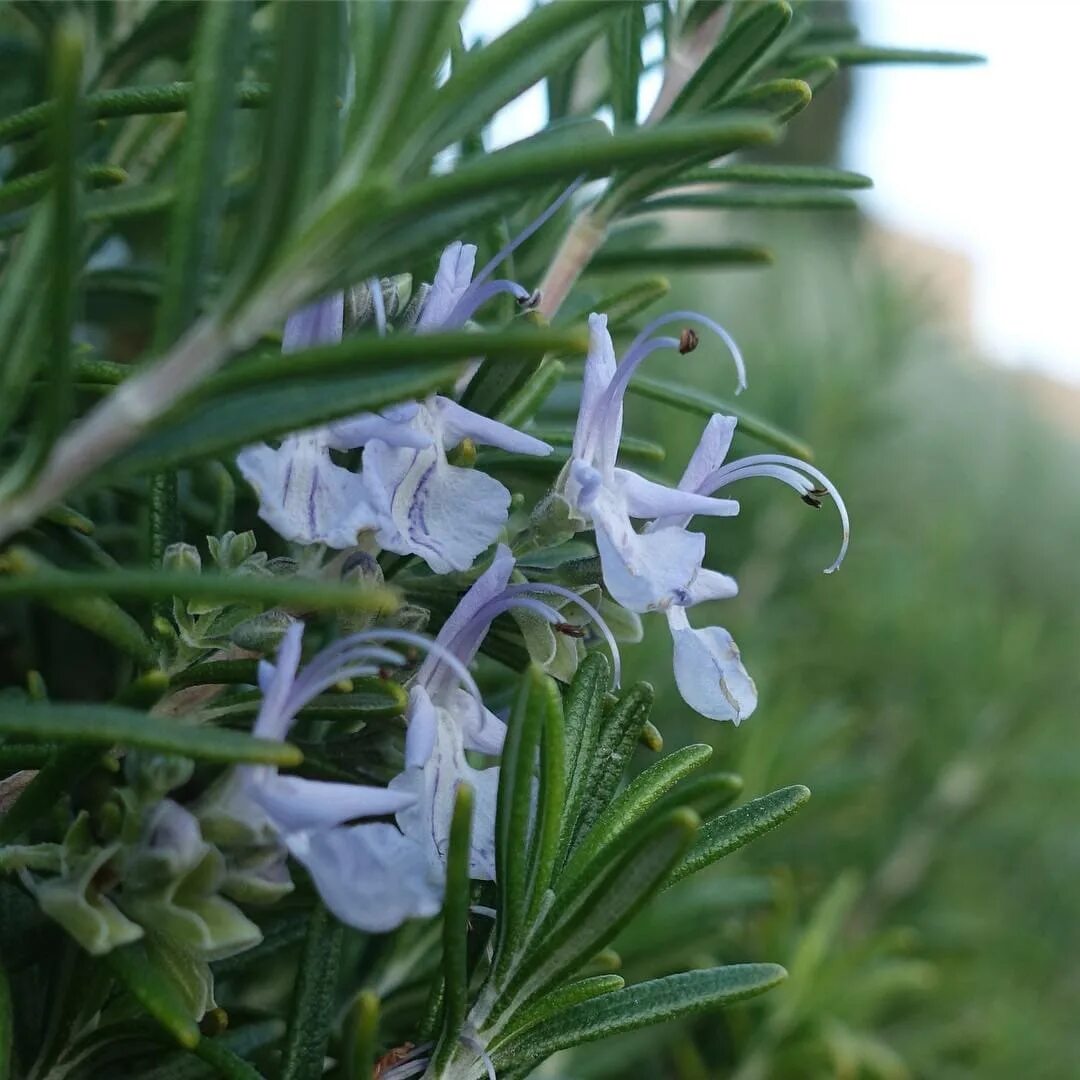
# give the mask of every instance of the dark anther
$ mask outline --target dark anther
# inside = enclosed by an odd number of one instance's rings
[[[538,288],[531,293],[524,293],[516,297],[519,306],[527,310],[531,310],[539,306],[542,298],[541,290]]]
[[[585,628],[569,623],[556,623],[552,625],[556,631],[569,637],[576,638],[583,638],[586,633]]]
[[[679,350],[680,354],[684,355],[696,349],[699,343],[699,338],[696,332],[690,328],[684,328],[680,334],[679,343]]]
[[[801,496],[802,501],[808,505],[818,510],[823,506],[818,489],[814,489]]]

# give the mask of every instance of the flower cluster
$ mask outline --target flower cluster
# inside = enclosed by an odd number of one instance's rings
[[[403,667],[414,649],[426,657],[406,682],[404,767],[384,788],[283,775],[268,767],[240,767],[214,792],[201,812],[208,820],[246,822],[305,866],[328,906],[343,920],[368,931],[382,931],[440,908],[455,788],[467,782],[476,794],[470,873],[478,880],[494,878],[494,823],[498,765],[473,765],[469,753],[498,758],[505,734],[505,722],[486,708],[468,669],[495,620],[504,613],[577,637],[587,631],[565,621],[565,604],[574,603],[619,660],[614,636],[599,611],[578,592],[558,584],[525,581],[509,545],[527,546],[509,527],[510,492],[480,469],[452,463],[454,448],[466,442],[521,454],[548,455],[553,449],[536,437],[465,408],[451,397],[436,395],[288,436],[277,446],[253,446],[241,452],[237,464],[258,495],[260,516],[289,542],[376,554],[383,551],[423,561],[434,575],[458,574],[471,583],[433,640],[405,630],[378,626],[340,639],[301,667],[303,624],[296,620],[287,628],[275,663],[260,663],[261,704],[255,734],[282,740],[305,704],[341,680]],[[660,349],[686,354],[700,344],[691,322],[717,335],[733,356],[740,390],[745,386],[744,364],[735,343],[723,328],[703,315],[678,310],[650,322],[618,361],[605,314],[593,314],[578,417],[570,455],[550,494],[532,515],[533,534],[553,514],[572,532],[592,532],[602,571],[605,600],[633,618],[652,611],[664,613],[672,636],[675,680],[683,699],[703,716],[738,723],[756,708],[757,692],[730,634],[722,627],[693,628],[687,613],[695,605],[736,595],[735,580],[705,565],[706,536],[688,527],[695,516],[732,517],[740,504],[717,493],[740,480],[763,475],[783,482],[814,507],[831,495],[843,522],[843,544],[831,572],[842,561],[848,541],[847,511],[831,482],[810,464],[781,455],[763,454],[726,462],[737,421],[719,413],[709,420],[677,486],[665,486],[618,465],[625,392],[641,362]],[[455,243],[444,250],[436,276],[397,331],[420,333],[463,326],[486,300],[503,291],[525,304],[533,298],[519,283],[491,278],[500,261],[558,207],[558,202],[474,277],[475,246]],[[345,300],[337,293],[291,316],[282,347],[287,351],[341,340]],[[379,281],[369,287],[377,333],[389,332]],[[679,337],[658,333],[671,324],[683,325]],[[334,452],[363,452],[335,460]]]

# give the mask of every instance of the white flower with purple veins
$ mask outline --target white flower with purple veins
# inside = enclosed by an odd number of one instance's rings
[[[287,435],[276,449],[262,443],[244,449],[236,458],[239,469],[259,497],[259,515],[285,539],[304,544],[320,543],[337,549],[356,545],[358,531],[373,528],[377,521],[361,476],[332,462],[330,450],[351,450],[378,436],[383,444],[417,448],[428,445],[428,437],[405,426],[370,415],[357,419]],[[284,353],[342,341],[343,294],[339,293],[303,308],[287,320],[283,341]]]
[[[663,324],[693,318],[714,329],[731,348],[743,386],[745,379],[740,355],[726,331],[708,319],[694,313],[678,312],[654,320],[635,338],[621,362],[617,363],[605,315],[590,315],[590,345],[585,367],[581,403],[570,459],[557,485],[584,526],[594,528],[606,587],[613,598],[625,608],[638,613],[710,598],[718,583],[702,568],[705,546],[704,534],[688,532],[685,527],[663,526],[639,534],[631,520],[697,515],[730,516],[738,512],[738,503],[656,483],[616,465],[622,427],[623,398],[632,375],[644,359],[659,349],[675,349],[684,354],[696,346],[696,336],[685,331],[681,338],[651,335]]]

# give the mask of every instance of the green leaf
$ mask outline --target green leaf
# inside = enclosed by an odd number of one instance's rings
[[[752,87],[733,95],[729,100],[729,107],[743,109],[760,110],[781,123],[786,123],[808,106],[813,98],[813,90],[808,82],[797,78],[779,78]]]
[[[774,828],[798,811],[810,798],[809,788],[795,784],[756,799],[707,822],[701,828],[698,839],[685,859],[675,869],[668,882],[668,886],[720,859]]]
[[[433,392],[449,389],[460,372],[460,366],[413,363],[338,378],[316,377],[278,382],[223,395],[206,403],[181,406],[172,419],[165,419],[110,464],[108,471],[94,478],[97,483],[172,468],[200,460],[228,455],[251,443],[322,424],[341,417],[378,409],[405,400],[422,398]]]
[[[241,236],[241,252],[223,292],[221,304],[226,312],[234,312],[251,292],[293,230],[294,224],[308,209],[305,171],[296,166],[318,152],[318,140],[324,133],[322,125],[309,122],[312,112],[321,114],[322,97],[328,92],[325,80],[320,80],[321,58],[343,47],[337,3],[283,4],[275,10],[276,63],[270,83],[272,91],[264,116],[256,186],[249,215]]]
[[[768,250],[754,245],[733,244],[710,246],[668,246],[639,249],[634,248],[608,247],[596,253],[586,269],[587,273],[639,271],[644,270],[677,272],[692,269],[719,269],[728,267],[769,266],[774,259]]]
[[[805,461],[813,461],[813,453],[809,445],[767,422],[748,414],[741,408],[697,388],[688,388],[648,377],[638,376],[633,379],[628,388],[630,393],[661,402],[708,418],[718,412],[738,418],[738,430],[742,433],[751,436]]]
[[[155,1067],[138,1074],[137,1080],[205,1080],[208,1072],[202,1062],[212,1066],[216,1074],[229,1080],[262,1080],[262,1075],[242,1058],[279,1041],[286,1027],[280,1019],[268,1019],[256,1021],[228,1031],[212,1038],[202,1038],[194,1050],[195,1058],[191,1053],[181,1052],[171,1055]]]
[[[671,290],[670,280],[662,276],[655,276],[638,282],[626,288],[570,310],[564,303],[557,318],[560,323],[582,321],[592,312],[604,312],[607,316],[609,329],[615,329],[649,306],[668,295]]]
[[[791,19],[791,6],[784,0],[774,0],[743,9],[743,17],[732,18],[727,28],[712,51],[691,77],[671,107],[669,115],[700,111],[724,100],[751,68],[764,50],[779,36]]]
[[[456,331],[418,335],[402,334],[384,338],[373,335],[359,335],[335,345],[323,346],[283,355],[278,352],[260,355],[235,363],[203,384],[197,392],[196,400],[209,400],[226,393],[292,379],[309,380],[316,376],[334,377],[348,372],[381,374],[383,369],[421,363],[440,364],[483,356],[491,361],[516,365],[535,355],[551,351],[582,353],[588,348],[588,331],[581,326],[555,330],[543,327],[519,328],[487,332]]]
[[[638,214],[671,210],[729,210],[733,209],[770,210],[776,209],[799,210],[837,209],[854,210],[859,205],[848,196],[841,193],[828,191],[814,192],[757,190],[753,191],[720,191],[705,193],[690,193],[657,197],[637,204],[628,210],[627,214]]]
[[[496,967],[502,967],[512,959],[518,942],[525,928],[526,908],[529,898],[529,850],[531,834],[533,790],[536,757],[547,718],[550,679],[534,664],[530,664],[522,676],[508,728],[502,755],[496,814],[496,878],[498,919],[496,925]]]
[[[225,176],[237,79],[244,61],[251,10],[248,0],[233,0],[229,3],[203,6],[196,40],[190,108],[177,174],[177,195],[168,242],[161,306],[156,329],[156,351],[160,351],[171,345],[197,314],[220,231],[220,221],[225,202]]]
[[[532,138],[460,165],[452,172],[395,188],[375,179],[344,192],[316,217],[281,260],[267,296],[294,289],[296,274],[307,268],[313,251],[318,252],[325,281],[347,265],[354,280],[426,253],[440,241],[520,200],[522,191],[545,187],[553,181],[569,182],[579,176],[603,176],[618,168],[672,158],[677,171],[694,161],[710,159],[738,149],[773,142],[779,129],[766,118],[733,114],[725,117],[699,119],[621,134],[571,140]],[[250,312],[244,318],[259,321]]]
[[[678,750],[652,765],[638,776],[615,798],[602,811],[560,873],[558,889],[573,892],[578,875],[589,872],[589,867],[599,856],[601,851],[629,829],[635,827],[664,795],[693,771],[706,763],[712,755],[712,748],[704,744],[696,744]]]
[[[613,798],[651,712],[655,696],[653,688],[647,683],[640,682],[626,691],[611,711],[602,719],[599,738],[588,762],[583,795],[569,840],[568,850],[572,851],[582,842]]]
[[[500,1038],[493,1042],[491,1049],[495,1049],[527,1029],[556,1016],[573,1006],[624,988],[625,980],[620,976],[613,973],[585,978],[559,987],[515,1015],[511,1023]]]
[[[193,93],[193,82],[174,82],[168,84],[136,86],[98,92],[87,95],[84,101],[85,117],[90,120],[181,112],[186,110]],[[52,120],[56,105],[52,101],[39,104],[0,120],[0,144],[44,130]],[[270,97],[268,84],[248,82],[237,85],[235,103],[242,108],[262,107]]]
[[[567,781],[565,805],[560,849],[565,851],[569,848],[581,807],[586,795],[589,772],[601,731],[603,701],[611,686],[611,668],[607,659],[601,652],[592,652],[582,661],[566,694],[564,703],[565,761]]]
[[[6,735],[29,736],[52,740],[110,746],[143,747],[207,761],[296,766],[302,759],[300,752],[290,744],[215,728],[187,726],[178,722],[116,706],[87,704],[49,704],[11,701],[0,711],[0,732]]]
[[[60,615],[110,643],[146,667],[156,663],[156,652],[136,620],[105,594],[103,587],[88,588],[81,592],[65,587],[64,581],[80,582],[81,576],[54,568],[28,548],[16,546],[0,555],[0,576],[0,591],[0,599],[21,596],[39,598]],[[100,571],[87,576],[110,581],[112,571]]]
[[[343,1057],[346,1080],[371,1080],[376,1054],[380,1000],[373,990],[363,989],[357,993],[347,1023],[348,1042]]]
[[[814,42],[794,49],[787,55],[790,60],[814,59],[825,53],[842,66],[874,64],[907,64],[962,65],[981,64],[986,62],[986,58],[979,54],[954,51],[873,46],[855,42],[842,41],[828,44]]]
[[[445,898],[442,920],[442,967],[444,991],[443,1026],[440,1041],[432,1056],[432,1068],[436,1073],[443,1068],[458,1045],[464,1025],[468,1004],[468,932],[470,897],[470,850],[474,797],[472,787],[461,782],[457,787],[449,839]]]
[[[390,589],[357,582],[335,583],[291,577],[200,574],[145,570],[72,571],[48,570],[22,576],[0,576],[0,600],[16,598],[42,598],[49,602],[62,595],[73,603],[79,598],[101,593],[149,601],[173,598],[281,605],[304,611],[349,611],[383,613],[394,610],[397,605],[396,594]],[[10,558],[13,553],[10,549],[2,558]]]
[[[183,1047],[193,1049],[200,1042],[200,1033],[196,1023],[186,1010],[180,993],[167,974],[154,964],[142,943],[137,942],[113,950],[104,958],[114,975],[145,1011],[152,1017]]]
[[[8,1080],[11,1076],[14,1031],[12,1001],[10,984],[2,962],[0,962],[0,1080]]]
[[[623,435],[620,442],[619,451],[619,458],[654,463],[662,463],[666,458],[666,451],[663,445],[648,439],[630,435]],[[571,448],[574,432],[569,429],[557,429],[535,426],[530,426],[529,433],[559,448]]]
[[[631,1031],[646,1026],[729,1005],[767,991],[782,981],[786,974],[783,968],[772,964],[744,964],[682,973],[632,986],[571,1007],[497,1050],[493,1056],[497,1070],[523,1070],[533,1066],[560,1050],[598,1039]]]
[[[543,725],[540,741],[540,763],[536,818],[530,845],[528,879],[529,898],[527,905],[526,921],[530,923],[536,919],[557,865],[566,791],[565,752],[565,723],[560,692],[553,679],[548,678],[541,683],[540,692],[543,696]]]
[[[496,418],[512,427],[523,427],[539,410],[561,380],[565,372],[565,365],[561,362],[548,357],[536,371],[499,413]]]
[[[312,910],[297,974],[285,1043],[282,1053],[280,1080],[306,1080],[322,1075],[326,1049],[335,1015],[336,995],[345,926],[318,901]]]
[[[583,49],[618,9],[604,0],[586,0],[571,4],[552,4],[537,7],[502,35],[484,46],[465,55],[434,98],[433,106],[410,138],[404,157],[408,163],[426,161],[434,153],[484,125],[497,111],[547,75],[567,56]]]
[[[686,172],[679,177],[679,184],[704,183],[764,184],[780,186],[859,189],[873,187],[871,178],[860,173],[823,166],[778,165],[751,163],[739,163],[729,165],[705,167]]]
[[[700,820],[692,811],[681,808],[626,833],[604,851],[572,895],[558,889],[547,919],[530,938],[530,949],[517,968],[496,1007],[501,1013],[517,1011],[554,987],[605,946],[663,884],[694,838]]]
[[[44,303],[40,281],[46,272],[52,226],[51,206],[43,205],[35,210],[26,234],[19,240],[5,267],[3,288],[0,292],[0,349],[4,358],[0,371],[0,434],[5,433],[19,416],[26,392],[42,361],[42,350],[39,343]]]
[[[358,115],[350,123],[350,140],[341,169],[334,183],[339,188],[356,184],[365,174],[390,165],[395,150],[405,142],[416,125],[416,118],[437,104],[438,96],[434,84],[439,66],[447,55],[465,5],[463,0],[450,0],[439,4],[392,4],[385,21],[375,15],[365,19],[364,27],[374,39],[363,55],[369,69],[364,75],[366,96],[357,102]]]
[[[459,401],[464,407],[487,416],[496,417],[524,387],[528,385],[544,361],[548,348],[537,346],[520,352],[514,364],[503,363],[499,357],[488,356],[473,375]],[[542,317],[538,313],[528,312],[522,321],[529,322],[539,327],[543,325]],[[577,347],[580,352],[587,349],[587,336],[583,333]]]
[[[55,172],[54,168],[49,168],[26,174],[0,186],[0,213],[26,206],[34,202],[49,190],[54,180]],[[124,182],[128,177],[124,170],[115,166],[91,166],[83,170],[82,181],[90,187],[111,187]]]
[[[642,40],[645,30],[644,7],[638,3],[625,6],[612,22],[607,34],[607,55],[610,83],[609,93],[616,130],[636,126],[638,107],[638,89],[643,67],[642,50]]]

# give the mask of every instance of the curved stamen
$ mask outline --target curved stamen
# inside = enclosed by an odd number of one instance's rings
[[[584,182],[584,175],[576,179],[531,223],[497,253],[473,278],[472,287],[482,283],[502,262],[545,224],[562,206]]]
[[[519,303],[523,303],[530,298],[531,293],[518,283],[503,278],[479,284],[475,282],[464,292],[453,309],[441,325],[441,328],[456,328],[461,326],[485,303],[495,295],[506,292],[511,293]]]
[[[375,321],[378,334],[381,337],[386,335],[387,321],[380,279],[376,276],[370,279],[369,284],[373,304]]]
[[[721,325],[703,314],[692,311],[677,311],[667,313],[654,319],[643,328],[631,343],[627,351],[627,356],[640,346],[659,328],[674,322],[697,321],[706,326],[719,336],[729,350],[737,371],[738,380],[736,394],[740,393],[747,385],[745,365],[739,347],[730,333]]]
[[[850,537],[850,523],[845,503],[836,488],[825,474],[815,467],[803,461],[783,455],[761,454],[748,457],[726,464],[706,478],[698,488],[699,493],[711,495],[722,487],[740,480],[756,476],[767,476],[788,484],[804,496],[812,493],[816,489],[806,480],[806,476],[812,477],[831,497],[837,507],[842,526],[842,543],[837,558],[824,572],[831,573],[838,569],[846,555]]]
[[[551,583],[526,583],[509,585],[504,592],[519,595],[527,593],[535,593],[557,595],[576,603],[595,625],[602,635],[611,653],[612,659],[614,687],[618,688],[621,684],[621,658],[617,643],[610,628],[597,609],[576,592],[565,587]]]
[[[610,448],[605,434],[618,429],[618,412],[622,407],[626,389],[635,371],[646,358],[654,352],[667,348],[680,349],[680,340],[672,337],[657,337],[636,344],[626,353],[596,407],[593,417],[593,431],[590,435],[588,444],[591,448],[599,438],[604,457],[613,456],[619,447]],[[602,462],[606,468],[614,467],[614,460]]]
[[[483,720],[484,708],[478,687],[468,669],[454,653],[439,642],[410,631],[386,627],[363,631],[338,640],[319,653],[298,675],[283,706],[283,712],[291,718],[319,694],[344,679],[378,674],[380,668],[387,665],[404,666],[407,658],[400,652],[383,647],[385,641],[396,642],[416,648],[436,657],[454,673],[476,703],[478,717]]]

